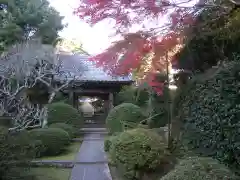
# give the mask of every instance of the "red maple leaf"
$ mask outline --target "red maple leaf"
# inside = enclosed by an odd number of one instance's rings
[[[165,58],[166,54],[173,50],[181,43],[181,39],[184,34],[185,28],[190,26],[194,21],[193,11],[192,11],[185,7],[181,7],[181,3],[185,2],[184,0],[180,1],[179,0],[174,3],[169,0],[92,0],[85,0],[75,9],[74,13],[91,24],[95,24],[105,19],[110,18],[116,21],[116,32],[121,33],[123,37],[123,39],[115,43],[103,52],[90,59],[96,61],[98,66],[101,66],[112,74],[119,75],[126,74],[143,66],[143,59],[150,54],[153,55],[148,59],[149,73],[154,72],[160,72],[166,69],[166,63],[173,56],[169,56],[169,59]],[[164,26],[158,27],[154,29],[144,29],[134,33],[129,33],[128,29],[135,24],[140,24],[148,19],[152,19],[159,20],[162,16],[167,20]],[[149,83],[157,92],[162,93],[163,83],[149,81]],[[175,66],[177,61],[178,60],[174,59]]]

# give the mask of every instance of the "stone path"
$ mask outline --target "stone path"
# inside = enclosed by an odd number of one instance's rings
[[[84,129],[85,133],[83,141],[78,154],[75,161],[76,163],[73,168],[70,180],[112,180],[109,169],[106,155],[104,151],[104,138],[105,130],[101,128],[102,129],[98,129],[94,128],[95,129]]]

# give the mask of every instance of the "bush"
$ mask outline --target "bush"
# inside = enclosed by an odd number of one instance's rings
[[[141,108],[133,104],[129,103],[123,103],[113,108],[109,113],[106,120],[106,124],[109,131],[109,133],[113,134],[114,133],[121,132],[125,129],[133,128],[137,126],[138,125],[140,121],[145,119],[144,115],[142,113]]]
[[[137,105],[141,107],[145,105],[146,105],[146,101],[147,101],[149,97],[148,91],[146,89],[142,89],[131,86],[124,86],[121,91],[117,94],[114,102],[115,106],[119,105],[123,103],[131,103]]]
[[[167,157],[168,153],[166,149],[166,145],[157,134],[149,130],[145,129],[134,129],[123,132],[117,136],[114,140],[113,144],[111,146],[109,154],[111,159],[116,165],[122,175],[127,178],[132,179],[137,179],[142,175],[140,174],[152,170],[153,170],[163,163],[167,162]]]
[[[80,113],[79,113],[77,109],[76,109],[70,105],[66,104],[62,102],[56,102],[58,103],[53,103],[48,106],[49,113],[48,116],[48,122],[49,124],[58,123],[64,123],[72,125],[75,127],[82,127],[83,122],[83,118]]]
[[[20,175],[14,170],[17,169],[22,172],[20,177],[25,177],[26,179],[27,174],[23,173],[24,169],[28,169],[30,166],[30,160],[32,160],[35,156],[35,144],[34,142],[26,131],[21,132],[13,134],[8,134],[8,129],[4,127],[0,127],[0,179],[3,180],[7,180],[16,178],[16,177]]]
[[[62,129],[58,128],[46,128],[42,129],[36,129],[32,130],[29,132],[31,136],[35,138],[36,140],[40,140],[42,143],[44,147],[39,152],[41,156],[46,156],[57,155],[61,153],[70,142],[70,138],[67,132]]]
[[[162,178],[160,179],[163,180],[237,180],[236,176],[226,167],[218,162],[218,161],[211,158],[205,157],[189,157],[189,158],[182,160],[175,168]]]
[[[62,123],[54,123],[56,124],[52,124],[48,127],[53,128],[59,128],[65,130],[69,135],[71,139],[75,138],[77,134],[77,129],[74,127],[68,124]]]
[[[113,143],[116,138],[116,136],[110,136],[106,138],[104,142],[104,148],[105,152],[109,152]]]
[[[188,91],[185,91],[184,97],[182,94],[179,104],[183,105],[179,109],[178,114],[178,118],[182,120],[184,124],[183,138],[183,142],[189,150],[193,150],[197,153],[215,158],[239,172],[240,168],[240,151],[239,147],[240,139],[240,125],[239,127],[240,119],[239,117],[240,107],[239,91],[240,87],[240,62],[231,62],[219,68],[210,69],[211,73],[206,72],[206,74],[194,78],[196,79],[189,84]]]

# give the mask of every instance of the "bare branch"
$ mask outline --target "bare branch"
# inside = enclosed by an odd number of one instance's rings
[[[72,73],[60,72],[60,68],[59,58],[52,48],[47,47],[35,41],[29,41],[29,42],[18,44],[12,47],[1,57],[0,74],[0,116],[13,116],[14,127],[9,129],[11,131],[20,130],[28,128],[43,127],[47,121],[47,109],[45,104],[30,104],[27,92],[32,88],[36,89],[39,87],[43,87],[50,96],[47,103],[51,103],[53,100],[57,92],[68,86],[76,78],[69,76]],[[60,86],[56,86],[55,79],[57,77],[61,77],[62,84]]]

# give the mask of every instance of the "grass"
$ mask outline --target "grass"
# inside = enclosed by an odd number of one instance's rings
[[[37,180],[68,180],[70,178],[71,170],[72,169],[66,168],[57,168],[49,167],[51,168],[46,167],[42,167],[40,168],[32,168],[32,170],[31,172],[36,176]]]
[[[57,156],[42,157],[39,159],[44,160],[67,160],[71,161],[75,160],[75,158],[78,152],[79,152],[79,147],[80,149],[81,142],[73,142],[67,149],[65,152]]]

